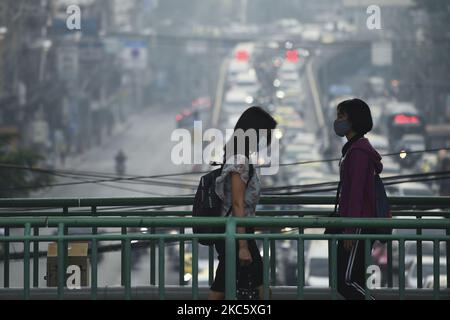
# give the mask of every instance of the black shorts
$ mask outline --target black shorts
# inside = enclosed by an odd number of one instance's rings
[[[250,277],[253,284],[257,287],[263,284],[263,264],[261,256],[255,240],[251,239],[252,240],[247,240],[250,253],[252,257],[252,263],[247,267],[249,272]],[[217,240],[215,244],[215,248],[218,254],[218,258],[219,262],[216,272],[215,278],[210,288],[213,291],[221,292],[225,292],[225,264],[226,266],[225,257],[225,240]],[[239,257],[239,246],[237,242],[236,247],[236,268],[240,268]]]

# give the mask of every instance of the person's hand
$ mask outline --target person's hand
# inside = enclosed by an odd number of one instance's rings
[[[344,248],[346,251],[350,251],[353,248],[354,244],[355,241],[353,240],[344,240]]]
[[[248,247],[241,247],[239,250],[239,258],[241,265],[246,266],[251,264],[252,262],[252,258],[249,250]]]

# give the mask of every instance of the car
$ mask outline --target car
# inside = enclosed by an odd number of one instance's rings
[[[285,92],[288,90],[294,90],[299,91],[300,85],[301,87],[300,80],[297,75],[293,75],[291,76],[280,77],[279,80],[280,84],[279,85],[280,90],[284,91]],[[286,97],[285,95],[284,99]]]
[[[425,281],[423,281],[423,288],[425,288],[432,289],[434,286],[434,280],[433,276],[430,276],[426,277]],[[439,287],[441,288],[445,288],[447,284],[447,276],[444,274],[440,274],[439,279]]]
[[[310,176],[305,176],[291,176],[289,179],[289,184],[295,186],[297,185],[302,186],[307,186],[312,184],[316,184],[326,182],[323,177],[324,176],[319,176],[315,177],[314,175]]]
[[[319,287],[329,287],[329,275],[328,248],[328,241],[320,240],[311,241],[306,260],[305,267],[305,282],[306,286]]]
[[[353,94],[353,90],[352,89],[349,85],[341,84],[332,84],[329,88],[328,92],[331,97],[338,97],[345,96],[349,96]]]
[[[425,140],[424,136],[417,134],[406,134],[404,135],[403,135],[399,142],[400,145],[404,145],[405,147],[411,151],[417,151],[424,150],[425,148]]]
[[[298,76],[298,64],[293,62],[288,61],[284,61],[278,70],[278,77],[283,78],[287,76],[288,77],[293,75]]]
[[[381,122],[379,126],[389,137],[391,143],[390,148],[396,152],[398,148],[414,149],[422,144],[423,138],[426,134],[425,120],[423,116],[412,103],[393,100],[386,103]],[[410,137],[406,137],[406,141],[401,141],[407,135],[414,135],[413,139]]]
[[[280,121],[279,122],[279,126],[292,126],[292,123],[296,121],[302,121],[302,118],[300,114],[294,107],[290,106],[278,106],[273,114],[274,118],[275,118]]]
[[[341,102],[346,100],[353,99],[354,97],[350,95],[338,95],[340,96],[333,97],[328,104],[324,113],[325,113],[326,117],[331,121],[335,121],[333,120],[336,119],[336,111],[337,105]]]
[[[248,73],[251,69],[251,65],[246,61],[233,60],[229,63],[227,75],[228,82],[233,85],[236,81],[236,79],[239,74]]]
[[[389,196],[433,196],[436,194],[430,188],[429,186],[423,183],[417,182],[408,182],[406,183],[402,183],[395,185],[390,185],[386,186],[386,191]]]
[[[299,81],[300,79],[299,74],[297,70],[297,66],[295,64],[291,63],[284,63],[280,70],[278,72],[278,79],[282,81],[285,80],[294,80]],[[290,67],[285,67],[288,66]]]
[[[422,256],[422,283],[428,282],[428,287],[429,285],[430,279],[433,279],[434,269],[434,261],[433,256]],[[407,287],[412,288],[417,288],[417,260],[414,260],[407,272],[405,282]],[[446,275],[447,272],[446,267],[446,258],[439,258],[439,275]]]
[[[368,100],[368,105],[370,105],[370,108],[374,126],[372,131],[370,132],[381,134],[383,133],[382,126],[382,122],[383,108],[378,101],[374,101],[373,103],[369,101]]]
[[[384,94],[385,88],[385,80],[381,77],[369,77],[366,83],[367,90],[368,90],[370,95],[375,96],[380,96]]]
[[[277,249],[277,263],[278,264],[277,269],[278,276],[276,281],[280,281],[282,285],[288,286],[292,286],[296,285],[297,281],[297,254],[298,254],[296,241],[285,239],[287,240],[278,241],[276,242],[278,246]],[[295,233],[296,229],[289,228],[285,228],[281,230],[284,234],[291,233]],[[305,257],[306,255],[306,245],[305,247]]]
[[[292,18],[284,18],[286,19],[281,19],[275,22],[275,27],[277,27],[283,29],[288,29],[297,27],[301,27],[301,26],[300,22],[296,19]]]
[[[288,158],[299,160],[300,159],[319,160],[320,156],[317,152],[314,152],[309,145],[296,144],[292,144],[285,147],[283,154]]]
[[[277,107],[273,115],[274,119],[278,122],[278,127],[283,133],[283,137],[288,138],[298,133],[304,126],[304,122],[300,114],[294,107],[290,106],[285,106],[281,107]]]
[[[303,145],[312,146],[316,144],[317,142],[316,135],[313,133],[306,132],[302,132],[293,136],[291,141],[289,142],[292,144],[299,144]]]
[[[255,96],[258,92],[260,90],[260,86],[257,78],[256,73],[253,68],[251,71],[245,73],[241,73],[237,75],[235,81],[233,85],[233,89],[234,88],[245,91],[249,94],[253,96]]]
[[[294,108],[302,115],[303,115],[303,107],[305,99],[305,96],[300,89],[300,85],[296,87],[292,87],[284,90],[280,90],[278,91],[283,92],[282,97],[282,98],[278,100],[284,105],[288,105],[293,107]]]
[[[320,41],[325,44],[328,44],[332,43],[336,41],[336,38],[332,32],[324,31],[321,36],[321,37]]]
[[[305,41],[310,41],[315,42],[320,40],[321,38],[321,30],[320,26],[309,24],[311,25],[305,25],[304,29],[302,33],[302,39]]]
[[[420,134],[405,134],[397,141],[392,143],[393,149],[394,152],[405,151],[404,157],[400,157],[400,162],[410,167],[416,163],[422,158],[423,154],[421,153],[414,153],[408,154],[411,152],[421,151],[426,149],[426,144],[424,136]]]
[[[226,94],[224,99],[222,108],[223,108],[224,113],[229,114],[242,114],[243,111],[253,103],[253,97],[247,91],[240,89],[230,89]]]
[[[383,166],[383,170],[380,176],[383,178],[383,177],[396,176],[400,174],[402,170],[398,162],[393,161],[391,158],[385,157],[382,161]],[[393,191],[395,192],[395,187]]]
[[[414,241],[405,241],[405,265],[410,265],[417,257],[417,243]],[[433,251],[434,247],[432,242],[428,241],[422,241],[421,245],[422,253],[422,257],[433,257]],[[437,236],[443,236],[444,232],[440,230],[432,229],[426,229],[421,232],[428,235],[430,234],[434,234]],[[445,257],[446,253],[445,243],[442,242],[439,247],[439,253],[440,257]],[[415,229],[410,231],[415,232]]]
[[[294,177],[299,180],[312,179],[317,179],[324,178],[324,176],[325,176],[323,172],[315,170],[308,170],[302,169],[304,170],[299,170],[297,175]]]
[[[417,259],[417,245],[416,241],[405,241],[405,268],[409,268],[415,259]],[[392,244],[393,268],[398,271],[399,263],[399,241],[393,241]],[[433,256],[433,244],[430,242],[422,241],[422,256]],[[422,229],[422,234],[427,235],[445,236],[446,233],[445,230],[435,229]],[[393,229],[392,232],[393,235],[416,235],[416,229]],[[417,219],[417,218],[409,216],[395,216],[394,219]],[[440,257],[445,256],[445,247],[442,242],[440,249]],[[435,216],[427,216],[427,219],[443,219],[443,217],[437,215]]]
[[[388,154],[389,152],[389,142],[387,138],[385,136],[377,134],[372,133],[368,133],[367,135],[366,133],[366,138],[370,140],[371,145],[375,148],[380,155]]]

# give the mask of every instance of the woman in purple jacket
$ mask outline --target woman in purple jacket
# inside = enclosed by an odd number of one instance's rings
[[[335,133],[339,136],[346,137],[348,141],[342,149],[342,157],[340,163],[340,180],[339,215],[343,217],[369,218],[376,216],[375,201],[374,176],[382,171],[381,156],[371,145],[368,139],[363,136],[373,128],[373,123],[369,106],[363,101],[359,99],[352,99],[341,102],[337,107],[337,118],[334,123]],[[337,271],[338,275],[337,290],[345,299],[365,299],[365,265],[364,242],[352,240],[338,241],[337,257],[338,261]],[[358,228],[346,228],[343,232],[349,234],[359,234],[370,233],[370,230]]]

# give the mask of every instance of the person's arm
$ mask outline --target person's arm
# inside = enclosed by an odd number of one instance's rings
[[[234,216],[239,217],[245,217],[245,203],[244,201],[245,197],[246,183],[241,179],[240,174],[236,172],[231,172],[231,183],[232,205],[232,211]],[[239,258],[242,264],[248,264],[252,261],[248,246],[247,240],[239,240]],[[245,227],[239,226],[237,229],[237,233],[245,233]]]
[[[345,213],[345,216],[354,217],[362,217],[363,213],[364,195],[364,191],[366,187],[367,181],[367,172],[370,167],[369,165],[370,159],[367,153],[358,149],[354,149],[350,155],[349,162],[349,172],[350,180],[349,197],[348,212]]]
[[[350,184],[349,192],[348,211],[343,213],[343,216],[350,217],[361,217],[363,208],[365,186],[367,182],[367,170],[369,170],[369,163],[370,159],[367,153],[358,149],[356,149],[351,152],[346,160],[348,163],[349,180]],[[354,240],[344,240],[344,246],[347,250],[351,249],[354,243]],[[355,233],[355,228],[346,228],[343,232],[348,234]]]

